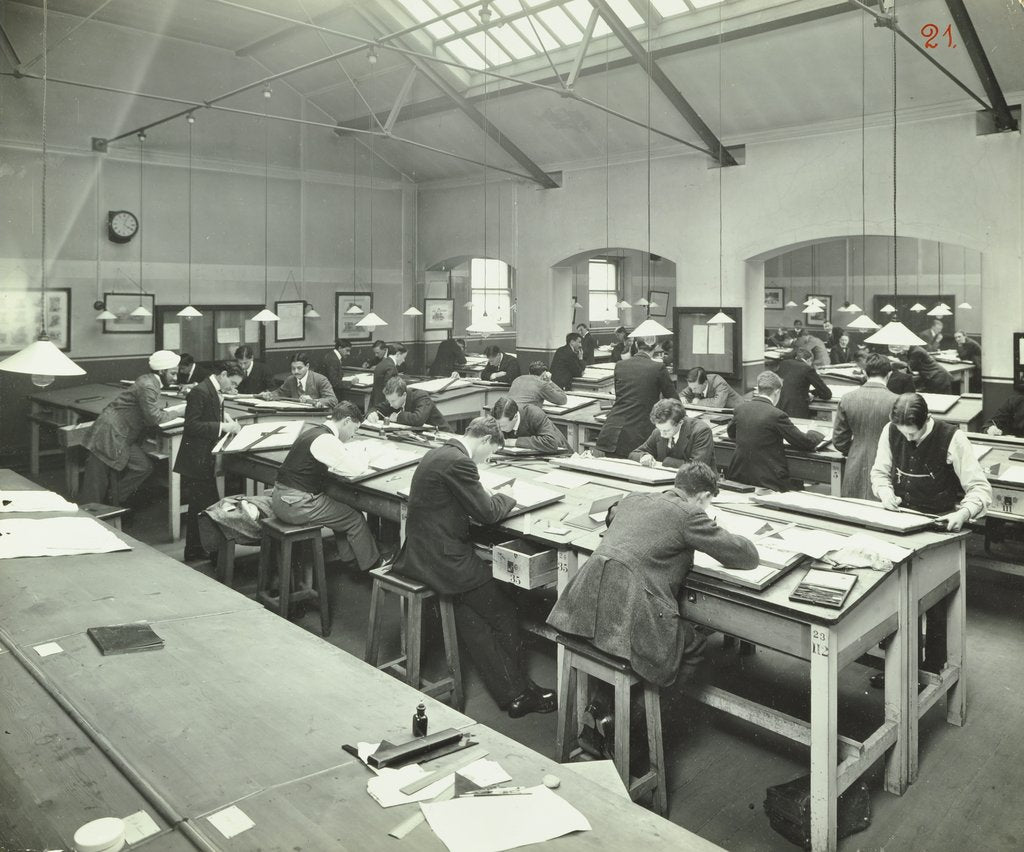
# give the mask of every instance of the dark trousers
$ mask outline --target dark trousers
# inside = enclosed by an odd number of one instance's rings
[[[199,513],[217,502],[220,498],[215,477],[211,476],[203,478],[181,477],[182,493],[182,499],[187,502],[185,545],[184,551],[186,555],[200,555],[203,550],[200,538],[198,518]]]
[[[489,579],[482,585],[469,591],[453,596],[453,600],[459,638],[484,682],[487,689],[501,709],[506,709],[510,702],[527,690],[530,682],[525,670],[524,654],[515,606],[499,581]]]
[[[111,468],[92,452],[88,452],[85,467],[83,486],[76,499],[81,503],[96,503],[123,506],[152,473],[153,464],[140,446],[132,444],[129,448],[127,466],[121,471]]]

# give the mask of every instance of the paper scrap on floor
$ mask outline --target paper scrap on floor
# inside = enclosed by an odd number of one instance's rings
[[[422,803],[421,808],[431,828],[451,852],[497,852],[537,843],[542,843],[572,832],[591,830],[591,825],[582,813],[550,789],[539,785],[523,795],[483,796],[453,799],[449,801]]]
[[[432,799],[455,783],[455,770],[415,793],[405,794],[400,791],[402,787],[428,774],[429,770],[416,763],[398,769],[384,768],[376,771],[378,776],[367,780],[367,793],[384,808]],[[496,761],[484,757],[458,770],[458,773],[480,787],[490,786],[512,780]]]
[[[55,512],[73,512],[78,510],[77,504],[71,503],[61,496],[51,491],[38,490],[34,491],[5,491],[0,491],[0,513]]]
[[[17,518],[0,521],[0,559],[39,556],[62,556],[130,550],[130,546],[117,537],[109,526],[88,517],[57,517],[42,519]]]

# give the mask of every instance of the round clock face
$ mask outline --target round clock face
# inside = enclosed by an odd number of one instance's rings
[[[113,214],[109,221],[110,229],[113,234],[123,239],[128,239],[132,237],[138,229],[138,220],[133,214],[127,211],[120,211]]]

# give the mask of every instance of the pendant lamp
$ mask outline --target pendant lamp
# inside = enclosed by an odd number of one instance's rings
[[[890,314],[895,313],[897,309],[890,303],[883,306],[879,311],[883,313]]]
[[[193,305],[192,307],[191,284],[192,244],[192,168],[193,146],[193,129],[196,117],[190,112],[187,116],[188,130],[188,187],[187,198],[188,210],[187,214],[188,232],[188,255],[187,264],[188,276],[187,280],[188,294],[188,301],[186,307],[177,312],[177,316],[189,319],[203,316]]]
[[[265,185],[265,214],[264,218],[265,268],[265,307],[250,319],[251,321],[263,323],[278,322],[280,318],[269,308],[269,120],[266,104],[272,95],[269,87],[264,89],[265,106],[264,113]]]
[[[353,303],[345,310],[346,315],[360,315],[364,313],[364,312],[360,305]]]
[[[307,302],[306,301],[304,313],[304,317],[308,319],[317,319],[322,316],[316,310],[311,303]]]
[[[926,310],[925,306],[919,302],[917,302],[909,308],[914,312],[921,312]]]
[[[105,308],[99,312],[95,318],[98,321],[103,321],[116,320],[117,316],[112,312]]]
[[[466,331],[472,334],[478,334],[484,337],[493,334],[499,334],[504,333],[503,327],[485,313],[479,319],[467,326]]]
[[[799,305],[795,302],[796,301],[790,300],[786,302],[785,307],[788,308],[792,308],[799,307]]]
[[[966,300],[957,305],[958,309],[968,310],[972,310],[972,305]]]
[[[706,325],[719,325],[734,324],[735,320],[724,312],[723,308],[723,220],[724,216],[723,199],[723,143],[718,141],[718,184],[719,206],[718,238],[719,246],[719,311],[708,320]],[[719,141],[723,135],[722,102],[722,17],[721,3],[719,4],[718,63],[718,97]]]
[[[371,312],[354,324],[358,327],[373,329],[377,327],[387,326],[389,324],[375,313],[371,311]]]
[[[423,312],[418,309],[415,305],[411,305],[403,312],[403,316],[409,316],[413,317],[422,316]]]
[[[952,315],[952,310],[944,303],[940,302],[933,307],[932,309],[928,310],[926,315],[936,317],[944,317]]]
[[[627,335],[631,338],[643,338],[650,337],[671,336],[672,332],[654,319],[648,318],[641,323],[638,327]],[[732,322],[731,318],[727,318],[729,322]]]
[[[849,328],[863,330],[877,330],[880,326],[876,323],[866,314],[862,313],[862,314],[850,322],[845,328]]]

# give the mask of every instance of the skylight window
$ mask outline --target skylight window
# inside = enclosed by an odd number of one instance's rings
[[[583,39],[583,32],[562,10],[557,7],[538,12],[537,16],[565,46],[576,44]]]
[[[652,0],[652,4],[654,8],[662,17],[666,18],[685,13],[689,11],[689,8],[683,0]]]

